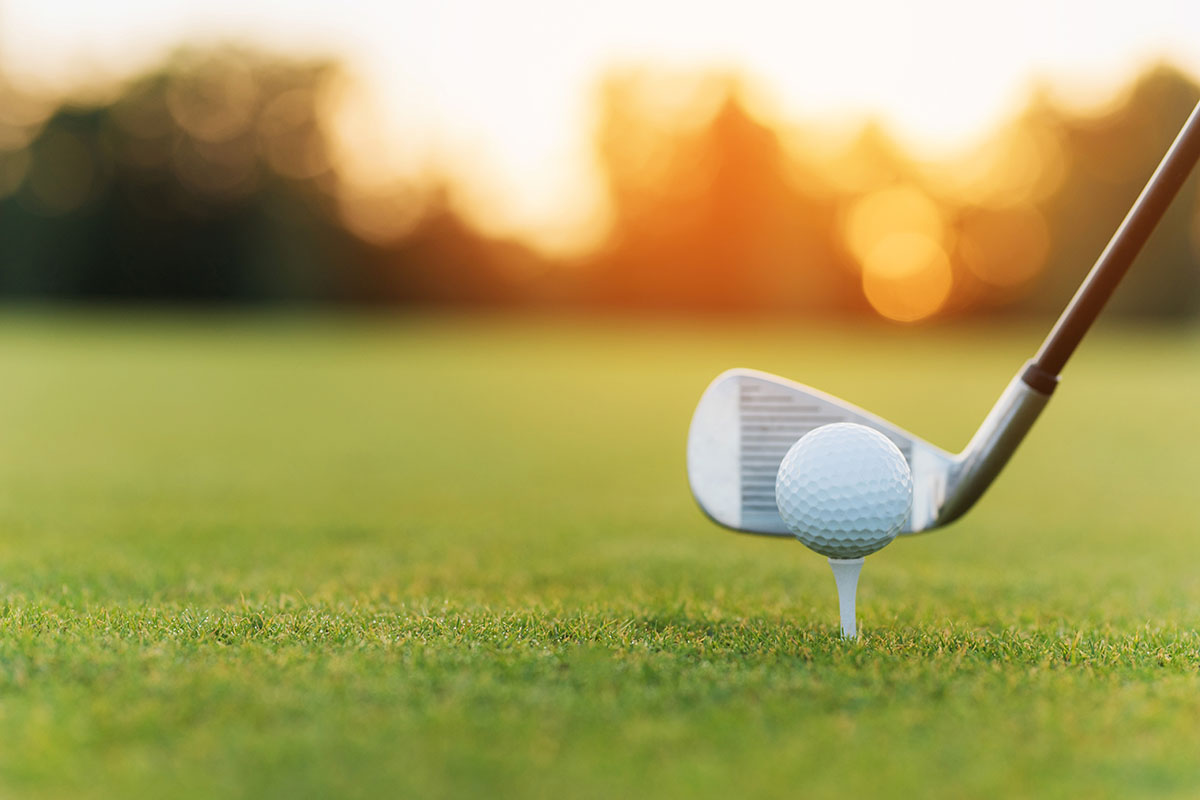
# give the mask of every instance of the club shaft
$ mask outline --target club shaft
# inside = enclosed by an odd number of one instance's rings
[[[1200,157],[1200,104],[1197,104],[1156,170],[1035,356],[1034,363],[1043,375],[1057,377],[1065,364],[1114,291]]]

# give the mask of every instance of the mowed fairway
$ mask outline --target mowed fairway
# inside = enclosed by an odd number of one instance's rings
[[[794,542],[739,536],[711,526],[692,505],[683,468],[686,427],[697,396],[718,371],[738,364],[780,372],[865,406],[949,449],[959,449],[1042,334],[1040,327],[925,330],[473,319],[186,319],[10,314],[0,317],[0,797],[740,797],[1198,797],[1200,782],[1200,331],[1106,327],[1084,343],[1052,404],[999,482],[967,519],[942,533],[900,541],[867,561],[859,593],[861,641],[838,640],[833,580],[825,561]]]

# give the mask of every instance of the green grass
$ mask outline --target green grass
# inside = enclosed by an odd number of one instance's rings
[[[482,320],[134,319],[8,313],[0,318],[0,797],[672,796],[1193,797],[1200,793],[1200,509],[1200,334],[1194,329],[1102,329],[1082,347],[1054,401],[1006,473],[969,517],[945,532],[900,542],[868,560],[859,590],[861,641],[838,640],[833,580],[824,561],[795,543],[739,536],[714,528],[693,508],[682,467],[686,427],[694,402],[712,375],[733,364],[780,371],[863,405],[956,450],[1041,336],[1038,327],[930,330]]]

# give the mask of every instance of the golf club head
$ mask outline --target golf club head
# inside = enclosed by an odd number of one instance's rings
[[[913,507],[901,533],[914,533],[935,528],[956,463],[955,457],[896,426],[846,402],[803,385],[766,373],[745,369],[733,369],[718,376],[702,395],[690,426],[687,450],[687,463],[690,488],[702,511],[718,524],[742,532],[791,537],[775,502],[775,478],[781,461],[790,448],[801,436],[820,426],[837,422],[852,422],[870,427],[886,435],[908,460],[913,476]]]

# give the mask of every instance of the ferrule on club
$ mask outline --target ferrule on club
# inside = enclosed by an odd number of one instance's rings
[[[1050,394],[1034,388],[1025,381],[1022,373],[1018,373],[1009,384],[961,455],[957,457],[947,494],[937,514],[937,525],[944,525],[957,519],[969,509],[991,484],[1009,460],[1049,401]]]
[[[865,559],[861,557],[854,559],[840,559],[832,558],[828,559],[834,575],[838,593],[841,627],[842,635],[846,638],[856,638],[857,634],[856,621],[856,594],[859,576]]]

